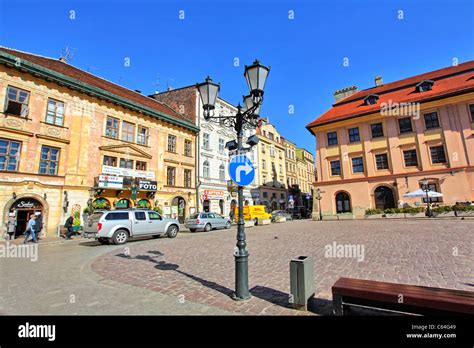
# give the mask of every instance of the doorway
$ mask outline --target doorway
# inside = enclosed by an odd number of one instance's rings
[[[383,209],[395,208],[395,202],[393,193],[392,189],[386,186],[380,186],[374,191],[375,207],[378,209],[385,210]]]
[[[345,192],[339,192],[336,196],[336,211],[338,214],[341,213],[348,213],[352,212],[350,198],[349,194]]]

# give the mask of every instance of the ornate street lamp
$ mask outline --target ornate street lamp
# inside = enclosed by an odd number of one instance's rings
[[[317,198],[319,205],[318,203],[319,207],[319,213],[320,221],[324,220],[323,219],[321,208],[321,201],[322,197],[321,194],[322,192],[320,188],[317,188],[317,193],[316,200]]]
[[[245,70],[244,74],[249,88],[249,95],[243,98],[244,107],[237,105],[237,115],[224,115],[214,116],[213,112],[218,93],[220,88],[219,84],[214,83],[210,77],[206,78],[205,82],[197,85],[203,106],[205,120],[215,122],[227,127],[234,129],[238,142],[232,141],[225,146],[230,150],[237,150],[237,154],[243,154],[249,151],[258,142],[251,138],[247,143],[248,147],[244,147],[242,143],[243,135],[245,129],[254,129],[258,126],[259,112],[260,108],[263,102],[264,88],[270,68],[260,64],[256,59],[253,64],[249,66],[245,66]],[[243,186],[238,185],[238,212],[237,235],[237,249],[234,254],[235,260],[235,292],[233,296],[233,300],[246,300],[250,298],[248,279],[248,255],[245,232],[245,223],[243,217]]]
[[[422,189],[424,191],[426,195],[426,199],[427,207],[428,217],[432,218],[432,213],[429,198],[429,194],[428,194],[430,190],[429,187],[429,180],[426,178],[421,179]]]
[[[92,215],[93,213],[93,198],[95,197],[96,191],[93,187],[89,189],[89,201],[88,199],[89,214]]]

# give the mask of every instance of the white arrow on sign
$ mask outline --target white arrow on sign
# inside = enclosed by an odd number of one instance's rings
[[[241,181],[241,172],[244,171],[245,171],[245,175],[247,175],[252,171],[252,167],[247,163],[245,165],[241,165],[236,168],[236,181],[239,182]]]

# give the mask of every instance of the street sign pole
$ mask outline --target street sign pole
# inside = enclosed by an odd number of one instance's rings
[[[250,298],[248,275],[248,257],[249,255],[246,246],[245,224],[243,216],[243,186],[238,184],[238,213],[237,236],[237,249],[234,254],[235,260],[235,285],[236,287],[234,297],[235,300],[246,300]],[[242,121],[240,117],[237,117],[236,128],[237,133],[238,153],[240,155],[243,149],[242,140],[243,136]]]

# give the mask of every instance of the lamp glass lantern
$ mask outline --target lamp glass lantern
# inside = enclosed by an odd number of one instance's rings
[[[203,83],[197,85],[205,113],[204,116],[206,118],[210,116],[210,111],[214,109],[218,93],[220,89],[220,85],[213,82],[209,75]]]
[[[269,73],[270,68],[265,66],[261,65],[259,61],[255,60],[253,64],[249,66],[245,66],[245,70],[244,75],[246,79],[250,93],[255,101],[259,101],[263,95],[263,93],[267,77]]]
[[[243,96],[244,107],[243,105],[242,110],[244,112],[245,112],[254,106],[255,102],[254,104],[253,96],[251,95],[246,95],[248,96]],[[257,116],[261,113],[260,112],[261,105],[260,104],[255,110],[253,113],[256,117]]]

